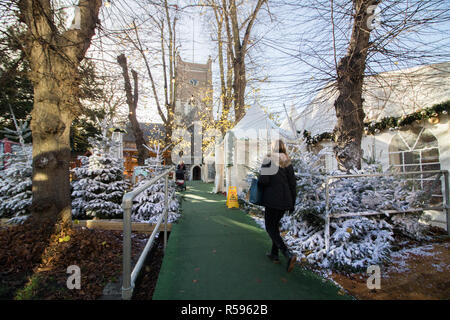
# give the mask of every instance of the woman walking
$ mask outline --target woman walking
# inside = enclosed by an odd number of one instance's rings
[[[265,224],[266,230],[272,240],[272,248],[271,252],[266,254],[274,263],[280,263],[278,252],[281,251],[288,261],[287,266],[287,271],[290,272],[294,267],[296,260],[296,256],[288,249],[280,235],[279,226],[280,221],[286,210],[293,211],[294,209],[296,194],[296,181],[293,167],[290,159],[287,154],[285,145],[282,140],[276,140],[272,145],[272,153],[266,156],[261,167],[261,172],[258,178],[258,183],[262,189],[262,204],[265,208]]]

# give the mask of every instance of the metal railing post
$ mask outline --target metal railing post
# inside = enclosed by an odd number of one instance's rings
[[[330,225],[329,206],[329,178],[327,175],[326,180],[326,198],[325,217],[325,247],[327,253],[329,251],[330,233]]]
[[[123,215],[123,262],[122,285],[122,300],[130,300],[132,297],[135,282],[141,269],[145,262],[146,257],[160,228],[163,219],[165,219],[165,233],[166,235],[167,231],[168,196],[168,174],[174,168],[170,168],[163,173],[149,180],[148,182],[125,194],[122,201]],[[165,212],[161,215],[136,264],[133,270],[131,272],[131,231],[132,227],[131,220],[131,215],[133,200],[136,196],[143,192],[153,184],[163,178],[164,176],[166,180],[165,189]],[[165,243],[168,236],[165,235]]]
[[[167,229],[168,211],[168,175],[166,175],[165,178],[165,209],[164,216],[165,214],[164,221],[164,252],[165,252],[167,244]]]
[[[450,203],[450,201],[449,196],[450,198],[449,189],[449,173],[448,171],[444,171],[444,196],[445,203],[444,204],[444,211],[446,214],[447,229],[447,233],[450,237],[450,222],[449,213],[450,207],[449,209]]]
[[[444,200],[441,207],[435,207],[425,206],[420,209],[413,209],[406,211],[407,212],[411,212],[427,210],[443,210],[446,216],[447,230],[448,235],[450,236],[450,197],[449,170],[430,170],[428,171],[398,172],[365,174],[353,174],[330,176],[326,176],[326,190],[325,227],[325,245],[327,252],[329,248],[330,234],[330,218],[336,218],[353,216],[372,215],[377,214],[377,212],[369,213],[371,212],[362,212],[339,214],[340,213],[330,215],[329,202],[329,181],[333,179],[343,179],[348,178],[369,177],[394,176],[405,176],[417,174],[438,174],[443,175],[444,181]],[[386,214],[390,211],[388,214],[405,212],[403,211],[385,210]]]
[[[132,198],[127,196],[127,194],[125,194],[123,202],[123,208],[124,212],[123,215],[123,268],[122,291],[122,299],[127,300],[131,300],[133,290],[131,282],[131,218]]]

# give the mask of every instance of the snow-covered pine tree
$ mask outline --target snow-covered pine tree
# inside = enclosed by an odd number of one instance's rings
[[[132,208],[132,220],[140,222],[156,223],[160,216],[164,212],[165,184],[165,179],[161,179],[152,185],[134,199],[134,204]],[[161,150],[160,143],[154,144],[152,148],[147,147],[155,156],[147,159],[146,161],[149,174],[147,178],[140,182],[138,186],[147,183],[149,179],[162,173],[166,168],[161,165],[163,152],[167,149],[167,147]],[[179,217],[179,201],[176,196],[176,188],[173,180],[168,180],[168,207],[169,205],[168,220],[169,223],[175,222]]]
[[[1,155],[5,165],[4,169],[0,171],[0,218],[8,218],[28,215],[32,200],[32,146],[24,146],[14,153]]]
[[[302,261],[326,268],[353,269],[361,269],[373,264],[380,264],[389,259],[394,238],[394,232],[419,240],[426,238],[426,228],[418,222],[418,215],[407,214],[362,216],[332,219],[330,227],[330,249],[328,254],[325,249],[325,174],[322,170],[320,163],[320,154],[314,154],[307,151],[304,145],[290,147],[290,154],[296,175],[297,181],[297,197],[294,213],[284,216],[281,222],[281,230],[286,232],[284,238],[287,244],[297,255]],[[406,180],[393,176],[382,176],[339,179],[333,180],[329,186],[329,213],[338,213],[370,211],[382,212],[386,210],[406,210],[424,205],[423,191],[411,191]],[[375,163],[352,173],[357,174],[379,172],[380,166]],[[332,175],[341,175],[345,173],[337,171],[327,174]]]
[[[297,178],[297,188],[298,194],[294,213],[283,220],[283,229],[287,231],[286,240],[302,260],[324,267],[347,268],[354,269],[365,268],[372,264],[379,264],[389,259],[395,231],[416,239],[423,239],[426,228],[419,224],[417,217],[412,215],[385,215],[361,216],[332,219],[330,227],[330,249],[328,254],[325,250],[324,221],[326,207],[325,196],[325,177],[318,165],[318,157],[306,151],[291,153]],[[395,176],[379,176],[339,179],[333,180],[329,186],[329,213],[338,213],[372,211],[381,213],[390,210],[405,210],[423,206],[423,191],[412,191],[408,186],[408,182]],[[376,173],[380,171],[380,165],[372,164],[353,172],[353,174]],[[329,175],[342,175],[344,172],[334,172]]]
[[[156,223],[160,216],[164,211],[165,183],[164,179],[161,179],[152,185],[134,199],[134,204],[132,210],[132,218],[134,221],[143,222]],[[171,180],[169,180],[168,189],[168,203],[169,207],[168,218],[169,223],[175,222],[179,217],[179,202],[176,196],[175,187],[175,183]],[[148,180],[146,179],[141,181],[138,186],[146,183]]]
[[[97,136],[96,139],[88,140],[93,147],[93,152],[91,156],[87,157],[80,157],[83,166],[73,169],[74,179],[72,182],[72,216],[78,218],[92,217],[105,218],[119,218],[123,216],[123,211],[121,207],[122,198],[128,185],[123,176],[123,160],[115,158],[112,153],[116,146],[114,141],[108,136],[106,126],[103,122],[102,125],[102,134]]]
[[[8,223],[22,223],[28,217],[30,208],[32,201],[32,146],[24,144],[25,139],[31,134],[27,122],[16,121],[12,112],[14,122],[16,126],[16,131],[5,128],[4,132],[6,137],[19,141],[20,147],[12,153],[2,154],[0,159],[4,166],[0,171],[0,218],[11,218]]]

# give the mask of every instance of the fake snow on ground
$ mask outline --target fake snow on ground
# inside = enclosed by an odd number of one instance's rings
[[[402,249],[391,254],[392,264],[388,267],[387,272],[387,276],[388,278],[390,273],[403,273],[411,270],[407,264],[408,259],[414,257],[421,257],[425,258],[430,257],[437,259],[440,252],[435,250],[435,244],[428,244],[421,246]],[[450,265],[446,264],[442,261],[438,263],[431,263],[431,265],[436,272],[446,272],[450,271]],[[449,250],[450,248],[450,243],[444,243],[443,246],[444,249]]]
[[[433,256],[435,253],[431,251],[434,247],[431,245],[425,245],[425,246],[409,248],[403,249],[398,251],[391,254],[392,262],[392,266],[388,267],[390,271],[399,273],[409,271],[409,269],[406,264],[406,258],[412,255],[422,256],[424,257],[429,256]]]
[[[420,243],[409,241],[400,241],[395,243],[395,247],[400,249],[391,253],[390,261],[381,266],[381,290],[368,289],[367,284],[370,275],[363,271],[356,273],[349,273],[337,272],[329,268],[323,268],[306,265],[298,258],[300,267],[308,268],[325,279],[330,280],[346,292],[357,299],[370,300],[375,299],[379,300],[388,299],[450,299],[450,244],[449,239],[430,243]],[[251,216],[264,231],[264,219],[259,216]],[[286,243],[293,242],[294,238],[282,233]]]
[[[420,245],[414,245],[410,243],[403,245],[406,247],[394,252],[391,256],[391,262],[381,267],[381,288],[377,290],[369,290],[367,287],[368,274],[361,273],[357,274],[339,274],[333,272],[332,277],[348,291],[353,296],[359,299],[375,299],[379,300],[390,299],[431,300],[450,300],[450,244],[448,239],[442,241]]]

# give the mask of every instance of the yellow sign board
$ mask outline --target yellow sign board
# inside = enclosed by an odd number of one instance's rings
[[[236,187],[229,187],[227,195],[227,199],[226,204],[228,208],[239,208],[238,198],[237,194],[237,190]]]

